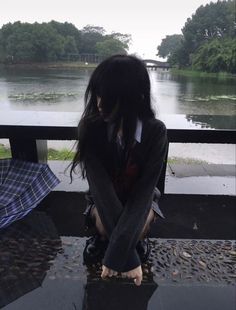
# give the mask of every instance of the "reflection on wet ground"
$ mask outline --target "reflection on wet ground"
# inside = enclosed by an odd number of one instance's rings
[[[33,212],[23,220],[15,223],[9,227],[1,231],[0,238],[0,306],[8,305],[7,304],[34,289],[41,286],[46,276],[47,271],[52,263],[53,260],[61,249],[61,240],[57,233],[56,229],[51,220],[44,213],[38,212]]]
[[[1,232],[0,237],[0,306],[7,310],[33,309],[37,310],[48,309],[52,310],[65,309],[89,309],[93,310],[120,309],[125,310],[131,309],[144,310],[159,309],[163,310],[182,309],[218,309],[233,310],[235,305],[236,263],[236,242],[229,240],[213,240],[161,239],[151,238],[152,249],[149,262],[143,266],[144,278],[141,287],[136,287],[131,280],[121,278],[104,280],[100,279],[101,266],[93,266],[88,269],[83,265],[82,253],[86,238],[58,236],[56,228],[51,219],[43,212],[34,211],[23,220],[17,222]]]

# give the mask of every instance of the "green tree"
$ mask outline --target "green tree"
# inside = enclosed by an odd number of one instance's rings
[[[66,36],[64,39],[64,55],[66,56],[72,54],[77,54],[78,52],[78,50],[76,44],[75,38],[71,36]]]
[[[0,28],[0,63],[4,61],[5,57],[6,57],[5,54],[4,46],[2,44],[2,32]]]
[[[70,40],[71,43],[69,43],[71,46],[71,44],[74,45],[75,43],[76,49],[73,45],[73,47],[74,48],[70,47],[75,50],[75,53],[78,53],[80,49],[81,39],[81,31],[76,28],[72,23],[67,23],[69,22],[61,23],[53,20],[49,23],[57,32],[57,33],[66,38],[65,44],[68,44],[68,41],[69,39]],[[72,44],[72,42],[72,37],[74,42]],[[67,38],[69,37],[70,37],[70,39]],[[67,49],[66,47],[65,49]]]
[[[186,65],[191,65],[191,55],[203,44],[213,39],[217,38],[232,37],[234,34],[234,18],[233,14],[234,10],[233,8],[234,4],[234,0],[229,0],[227,1],[219,1],[215,3],[211,2],[205,6],[200,6],[192,16],[191,18],[188,18],[182,30],[184,38],[182,48],[186,50],[188,57],[186,60]]]
[[[96,50],[99,55],[107,57],[116,54],[125,54],[127,53],[126,49],[127,45],[118,40],[114,38],[108,38],[101,42],[98,42],[96,45]]]
[[[18,22],[13,23],[15,24],[9,23],[8,23],[2,26],[1,31],[1,44],[2,46],[6,46],[8,38],[14,31],[14,29],[15,29],[22,23]]]
[[[6,50],[6,54],[7,56],[12,58],[13,61],[18,62],[27,62],[32,60],[34,53],[34,46],[32,37],[30,33],[14,33],[9,36],[7,43]]]
[[[104,39],[104,35],[105,31],[103,27],[94,26],[90,25],[86,25],[81,31],[81,42],[80,53],[96,54],[97,50],[96,45],[98,42],[102,42]]]
[[[17,22],[12,24],[8,24],[2,27],[1,32],[1,40],[0,44],[2,53],[4,56],[3,62],[4,61],[10,60],[16,62],[28,62],[37,61],[41,62],[46,61],[57,60],[64,52],[64,39],[52,26],[47,23],[41,23],[43,24],[35,23],[34,24]]]
[[[193,68],[196,69],[205,71],[210,72],[217,72],[224,71],[234,73],[236,73],[236,39],[228,38],[224,39],[215,39],[202,45],[194,55],[193,58]]]
[[[8,24],[3,27],[1,31],[3,36],[2,37],[1,43],[4,56],[4,59],[9,59],[12,61],[20,62],[31,61],[32,56],[34,52],[33,40],[32,29],[32,25],[28,23],[23,23],[17,22],[13,24]]]
[[[17,29],[17,26],[20,25],[20,22],[13,23],[15,24],[10,23],[3,25],[0,32],[0,57],[2,62],[6,60],[8,58],[12,58],[12,55],[8,55],[7,46],[9,44],[8,41],[9,37],[14,33],[14,29]]]
[[[124,48],[127,49],[128,49],[131,42],[132,42],[132,38],[130,34],[124,34],[117,32],[112,32],[111,34],[107,35],[106,34],[106,39],[110,38],[115,39],[123,43]]]
[[[183,48],[183,45],[180,46],[182,47],[180,47],[173,52],[168,58],[168,63],[173,66],[178,66],[176,67],[182,68],[186,67],[186,63],[188,62],[189,56],[186,49]]]
[[[215,3],[212,2],[204,6],[200,6],[192,16],[191,18],[188,18],[182,30],[183,36],[175,48],[173,43],[173,48],[168,55],[168,49],[164,49],[169,41],[164,39],[158,48],[159,56],[167,56],[170,63],[179,67],[188,67],[192,66],[195,69],[217,72],[220,71],[225,71],[232,72],[234,67],[235,51],[234,42],[236,28],[235,27],[235,0],[221,1],[219,0]]]
[[[179,34],[175,34],[173,35],[167,35],[164,39],[163,38],[161,43],[157,48],[158,52],[158,56],[164,58],[168,57],[167,58],[171,57],[176,50],[180,48],[182,43],[183,35]]]
[[[42,62],[53,61],[58,60],[64,53],[64,40],[63,36],[59,35],[55,29],[50,25],[46,23],[42,23],[42,24],[35,23],[34,26],[33,30],[34,36],[34,46],[35,50],[34,59],[36,61]]]
[[[81,53],[92,54],[96,54],[96,53],[108,55],[115,53],[124,53],[128,49],[128,45],[131,39],[130,35],[118,33],[114,33],[106,35],[103,27],[87,25],[80,31],[73,25],[69,23],[61,23],[54,21],[47,23],[33,23],[35,24],[16,22],[3,25],[0,31],[0,62],[40,62],[55,61],[66,58],[69,59],[75,54]],[[104,43],[103,45],[97,43]]]

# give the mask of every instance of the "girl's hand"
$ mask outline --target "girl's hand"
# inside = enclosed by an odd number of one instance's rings
[[[123,273],[121,273],[122,277],[127,277],[133,279],[134,279],[134,281],[135,285],[140,286],[142,281],[143,275],[143,274],[142,270],[141,265],[136,268],[127,272]]]
[[[117,276],[118,274],[119,273],[115,271],[111,269],[110,269],[103,265],[102,268],[101,278],[104,279],[107,277]]]

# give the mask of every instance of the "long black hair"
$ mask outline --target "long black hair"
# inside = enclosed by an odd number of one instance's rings
[[[85,146],[85,140],[88,138],[87,133],[89,126],[97,121],[103,121],[107,119],[114,124],[112,139],[116,139],[117,133],[120,127],[122,120],[122,132],[125,150],[129,149],[133,143],[133,139],[136,128],[137,118],[143,121],[146,119],[155,118],[154,113],[151,107],[150,86],[150,79],[145,65],[141,60],[134,56],[128,55],[115,55],[106,59],[96,67],[89,81],[85,94],[85,108],[78,126],[78,139],[77,150],[72,163],[71,174],[79,162],[83,178],[85,174],[84,160],[86,155]],[[97,106],[98,98],[100,98],[100,104],[102,111],[102,115],[99,111]]]

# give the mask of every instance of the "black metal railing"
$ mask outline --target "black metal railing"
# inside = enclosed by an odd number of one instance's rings
[[[79,117],[73,112],[68,112],[64,113],[60,112],[27,112],[13,111],[9,112],[1,113],[0,118],[0,139],[9,139],[13,159],[14,158],[36,162],[41,161],[47,161],[47,140],[77,140],[77,126]],[[214,118],[221,125],[220,128],[211,128],[209,121],[209,125],[205,116],[202,116],[203,123],[199,122],[200,115],[196,124],[188,122],[193,118],[183,115],[167,115],[162,117],[167,127],[168,137],[169,143],[206,143],[229,144],[236,144],[236,130],[233,128],[222,128],[222,118],[225,124],[232,124],[232,116],[211,116],[210,119]],[[163,168],[158,186],[162,193],[164,191],[166,168],[166,163]],[[180,125],[170,125],[175,123]]]

